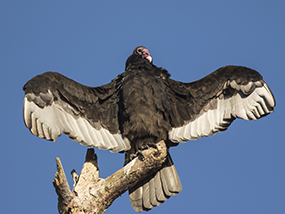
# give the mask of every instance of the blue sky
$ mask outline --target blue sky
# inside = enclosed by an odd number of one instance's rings
[[[124,70],[125,61],[136,46],[143,45],[149,49],[156,65],[167,69],[175,80],[189,82],[199,79],[220,67],[228,64],[248,66],[259,71],[272,90],[277,100],[277,106],[274,113],[257,121],[249,121],[236,120],[227,131],[214,136],[185,143],[171,149],[172,156],[182,183],[183,191],[149,213],[235,214],[268,213],[285,213],[285,168],[284,113],[285,97],[284,93],[285,49],[285,2],[281,0],[266,1],[262,0],[170,1],[96,1],[92,0],[78,1],[73,0],[63,1],[10,0],[0,2],[0,34],[1,108],[0,181],[0,199],[1,213],[57,213],[57,198],[52,183],[56,170],[55,157],[60,157],[71,186],[70,170],[75,169],[80,172],[85,157],[86,147],[79,145],[63,135],[54,143],[33,136],[25,126],[22,119],[23,85],[32,77],[46,71],[57,71],[83,84],[91,86],[99,86],[109,82]],[[104,178],[121,168],[125,156],[97,150],[100,172],[100,176]],[[128,194],[124,193],[105,213],[134,213],[128,199]]]

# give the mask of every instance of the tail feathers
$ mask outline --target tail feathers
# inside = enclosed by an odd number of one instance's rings
[[[129,196],[133,209],[138,212],[150,210],[156,206],[159,206],[171,196],[176,195],[182,190],[181,183],[175,167],[169,153],[163,166],[160,170],[136,185],[129,190]]]

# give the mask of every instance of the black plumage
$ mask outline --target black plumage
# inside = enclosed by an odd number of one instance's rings
[[[102,149],[107,149],[113,152],[126,152],[125,164],[129,162],[139,151],[147,148],[162,140],[166,141],[168,148],[189,140],[212,135],[227,128],[236,117],[248,120],[257,119],[272,112],[275,102],[273,95],[259,73],[249,68],[238,66],[227,66],[220,68],[202,79],[191,83],[183,83],[170,79],[170,75],[166,70],[153,65],[149,51],[141,46],[134,50],[133,54],[127,59],[125,71],[108,84],[98,87],[88,87],[80,84],[56,72],[47,72],[33,78],[24,85],[25,96],[24,103],[24,122],[34,135],[53,141],[63,133],[81,144]],[[169,153],[167,159],[161,169],[129,190],[132,206],[137,211],[148,210],[161,204],[171,196],[181,192],[181,183]]]

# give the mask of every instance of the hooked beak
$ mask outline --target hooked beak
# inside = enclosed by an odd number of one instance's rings
[[[152,62],[152,58],[149,54],[149,56],[145,57],[150,63]]]

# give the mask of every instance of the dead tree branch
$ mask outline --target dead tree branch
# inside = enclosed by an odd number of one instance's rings
[[[148,175],[161,167],[167,155],[167,150],[164,140],[156,144],[158,149],[150,148],[142,152],[143,160],[136,158],[119,170],[107,178],[105,179],[99,178],[99,171],[97,161],[97,157],[93,149],[87,149],[86,159],[81,172],[79,176],[72,170],[73,181],[74,179],[73,191],[70,190],[64,171],[59,158],[56,158],[57,166],[57,172],[53,182],[58,198],[58,209],[60,214],[99,214],[104,213],[107,208],[112,204],[114,200],[137,183],[142,180]]]

